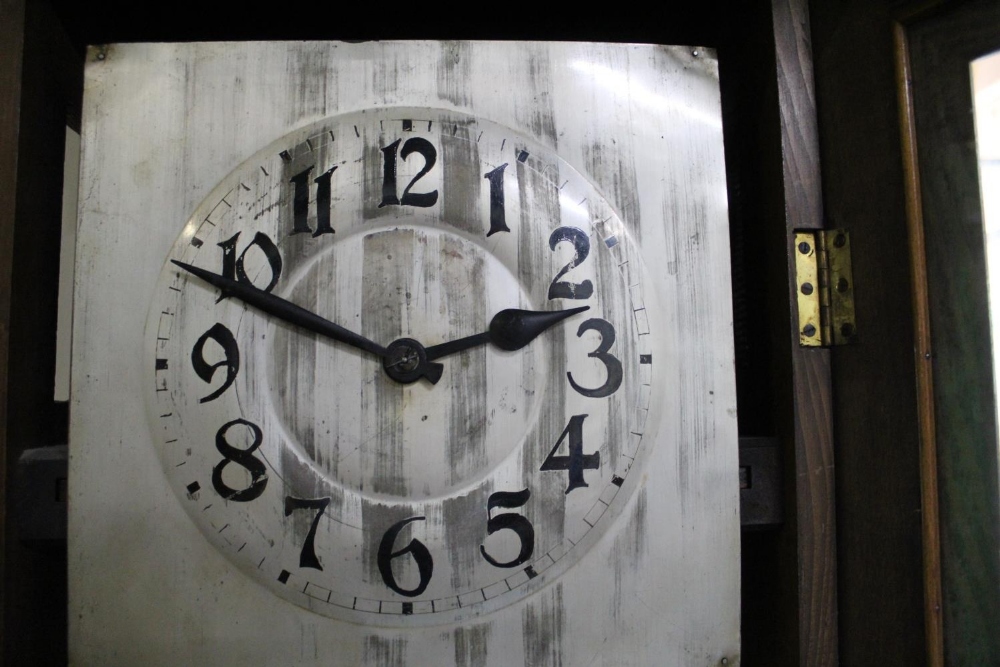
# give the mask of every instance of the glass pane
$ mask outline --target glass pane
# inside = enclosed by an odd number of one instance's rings
[[[995,351],[1000,349],[1000,50],[971,62],[971,69],[973,88],[976,137],[983,219],[986,239],[987,260],[990,283],[989,293],[992,335]],[[994,382],[1000,377],[1000,353],[994,353]],[[1000,386],[995,394],[1000,397]],[[1000,401],[996,402],[1000,413]]]

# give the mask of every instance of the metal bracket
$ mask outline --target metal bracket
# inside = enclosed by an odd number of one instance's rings
[[[757,530],[777,527],[783,523],[784,517],[782,498],[782,473],[780,444],[776,438],[753,437],[739,437],[739,460],[741,525],[743,530]]]
[[[857,334],[854,303],[854,288],[851,266],[850,235],[845,229],[832,230],[800,230],[795,232],[796,287],[798,310],[798,326],[800,345],[810,347],[841,345],[855,343]]]
[[[15,484],[13,496],[14,513],[19,537],[22,543],[33,545],[64,543],[67,539],[67,486],[68,450],[66,445],[26,448],[16,463]]]

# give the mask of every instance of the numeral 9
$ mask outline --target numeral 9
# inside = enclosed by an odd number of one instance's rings
[[[221,367],[226,367],[226,380],[217,390],[199,400],[200,403],[209,402],[219,397],[233,382],[237,376],[240,366],[240,352],[236,341],[230,330],[221,323],[216,323],[196,341],[191,354],[191,359],[193,368],[200,379],[207,383],[211,382],[217,370]],[[215,341],[222,349],[225,355],[224,359],[214,364],[209,364],[204,355],[205,344],[210,340]]]

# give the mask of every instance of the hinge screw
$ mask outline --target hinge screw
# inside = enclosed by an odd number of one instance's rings
[[[809,243],[802,241],[798,246],[799,251],[803,254],[807,254],[810,252],[811,248]]]
[[[813,337],[816,332],[815,326],[811,324],[807,324],[803,329],[803,334],[809,337]]]
[[[841,277],[838,281],[837,286],[837,290],[842,293],[847,291],[849,287],[849,284],[846,278]]]
[[[834,244],[837,248],[841,248],[845,246],[846,242],[846,236],[842,233],[838,233],[834,240]]]
[[[803,283],[801,287],[801,291],[804,295],[808,296],[812,294],[814,290],[813,286],[809,282]]]

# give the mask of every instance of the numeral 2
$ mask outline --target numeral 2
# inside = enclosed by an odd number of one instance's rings
[[[407,140],[398,152],[399,158],[405,161],[410,154],[417,151],[424,159],[424,166],[411,180],[405,188],[401,199],[397,197],[396,169],[397,161],[397,150],[401,140],[397,140],[382,149],[383,157],[383,176],[382,199],[378,206],[379,208],[390,205],[399,205],[421,207],[429,207],[435,204],[438,198],[438,190],[427,193],[411,193],[410,191],[414,184],[429,172],[435,164],[437,152],[433,145],[427,140],[420,137],[414,137]]]
[[[582,426],[587,414],[573,416],[540,468],[541,471],[555,471],[566,470],[568,474],[568,487],[564,493],[568,494],[576,488],[589,486],[584,479],[584,471],[588,469],[600,469],[600,451],[590,454],[583,454]],[[569,456],[564,456],[555,455],[568,435]]]
[[[562,268],[557,274],[549,287],[548,298],[553,299],[561,298],[581,300],[591,297],[593,293],[593,284],[589,279],[580,283],[562,282],[560,278],[587,258],[590,251],[590,240],[584,231],[578,228],[564,226],[554,230],[550,236],[549,241],[550,250],[554,251],[559,243],[566,241],[571,243],[575,250],[573,259]]]

